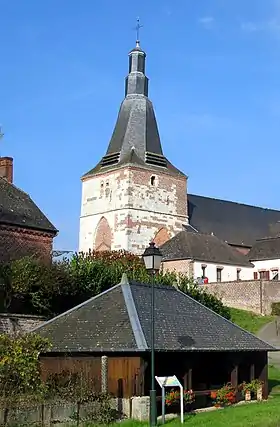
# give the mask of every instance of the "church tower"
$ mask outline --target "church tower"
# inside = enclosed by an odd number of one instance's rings
[[[115,127],[105,155],[97,165],[82,177],[82,199],[80,223],[79,250],[86,252],[90,250],[118,250],[123,249],[136,254],[141,254],[152,239],[157,245],[161,245],[182,230],[183,225],[188,224],[187,209],[187,177],[170,163],[163,153],[153,106],[148,97],[148,79],[145,74],[145,67],[146,55],[137,40],[136,46],[129,54],[129,72],[125,82],[125,97],[121,105]]]

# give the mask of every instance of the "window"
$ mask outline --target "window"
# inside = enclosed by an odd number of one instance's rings
[[[222,268],[217,268],[216,271],[217,276],[217,280],[215,281],[220,282],[222,281]]]
[[[240,277],[241,269],[237,269],[237,281],[240,281],[242,279]]]
[[[279,280],[279,273],[278,269],[273,269],[271,273],[272,273],[272,280],[277,280],[275,281]]]
[[[151,185],[154,186],[155,185],[155,181],[156,177],[155,176],[151,176],[150,181]]]
[[[202,265],[202,278],[204,279],[206,276],[206,266],[204,265]]]
[[[270,276],[269,271],[260,271],[259,274],[259,278],[262,280],[269,280]]]
[[[258,272],[254,272],[254,280],[258,280]]]
[[[102,180],[100,184],[101,190],[104,186],[104,182]]]

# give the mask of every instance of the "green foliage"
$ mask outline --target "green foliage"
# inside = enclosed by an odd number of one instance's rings
[[[280,314],[280,302],[275,302],[271,304],[272,314],[273,315],[279,316]]]
[[[50,317],[65,311],[93,296],[108,289],[121,281],[122,273],[126,273],[130,280],[149,283],[151,279],[144,266],[142,259],[137,256],[124,251],[114,252],[93,252],[86,254],[76,254],[69,260],[46,265],[33,258],[23,258],[10,264],[6,276],[7,289],[10,297],[9,308],[10,312],[45,315]],[[167,285],[173,285],[177,283],[182,291],[226,318],[230,318],[229,311],[218,298],[206,292],[203,287],[196,284],[185,275],[179,275],[174,272],[160,272],[156,278],[156,282]]]
[[[35,334],[26,334],[22,336],[14,337],[4,334],[0,334],[0,395],[2,399],[16,398],[18,396],[25,394],[34,394],[42,392],[42,385],[40,377],[39,361],[38,359],[39,353],[46,351],[50,346],[47,340]]]

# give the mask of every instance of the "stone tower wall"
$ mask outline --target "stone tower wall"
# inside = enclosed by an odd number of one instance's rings
[[[146,168],[132,167],[124,167],[116,170],[88,178],[83,181],[82,196],[82,204],[80,224],[80,235],[79,250],[86,252],[90,249],[97,249],[96,241],[100,249],[108,247],[109,235],[107,224],[109,225],[111,233],[111,250],[117,250],[124,249],[137,254],[142,253],[144,249],[157,234],[162,244],[165,236],[172,237],[182,230],[182,224],[187,224],[187,200],[186,189],[187,181],[184,176],[174,176],[164,171],[154,172]]]

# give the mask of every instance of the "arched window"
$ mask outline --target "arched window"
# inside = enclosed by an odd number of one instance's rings
[[[155,175],[151,176],[150,180],[150,184],[153,186],[154,186],[156,181],[156,177],[154,176]]]
[[[102,217],[99,222],[96,229],[95,236],[94,249],[97,251],[109,251],[111,250],[112,242],[112,234],[111,229],[107,220],[105,217]]]

